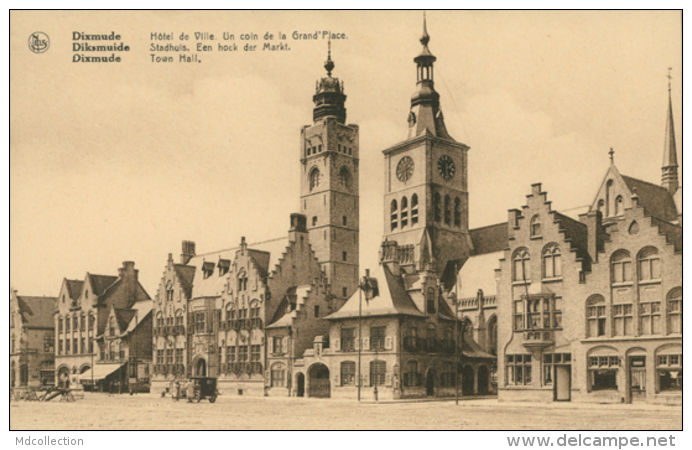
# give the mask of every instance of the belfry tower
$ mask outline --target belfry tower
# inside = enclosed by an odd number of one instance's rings
[[[300,155],[301,165],[301,213],[306,216],[311,245],[331,285],[333,293],[342,298],[347,298],[356,290],[358,282],[359,248],[359,127],[353,124],[346,125],[346,116],[344,84],[331,75],[335,65],[331,58],[331,47],[329,42],[328,58],[324,66],[328,74],[317,82],[314,97],[313,124],[304,126],[301,131]]]
[[[408,271],[432,269],[440,276],[455,263],[459,266],[468,258],[472,246],[468,230],[467,146],[454,140],[447,131],[440,105],[440,97],[434,86],[434,64],[436,58],[427,47],[430,39],[424,17],[421,53],[415,57],[417,80],[416,91],[412,94],[407,130],[403,141],[383,151],[385,158],[385,190],[384,205],[385,221],[384,238],[398,243],[401,267]]]

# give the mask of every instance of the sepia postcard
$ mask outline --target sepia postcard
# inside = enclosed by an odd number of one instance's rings
[[[583,447],[684,446],[682,431],[682,89],[682,11],[339,11],[15,11],[10,11],[10,193],[9,434],[14,446],[96,446],[98,437],[81,431],[318,430],[485,430],[466,437],[466,445]],[[198,445],[198,433],[163,434],[171,445]],[[153,433],[129,435],[132,446],[160,445]],[[431,445],[416,433],[400,445]],[[231,446],[258,443],[245,435]]]

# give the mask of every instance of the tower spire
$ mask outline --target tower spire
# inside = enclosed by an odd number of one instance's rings
[[[328,117],[335,117],[341,124],[345,123],[346,117],[346,111],[345,104],[346,96],[343,91],[343,84],[338,78],[332,77],[332,71],[335,65],[331,57],[331,39],[328,42],[328,57],[323,66],[327,72],[327,76],[320,79],[316,85],[316,92],[313,98],[315,105],[313,112],[313,120],[316,122]]]
[[[672,195],[676,192],[679,186],[678,177],[678,167],[676,145],[672,105],[671,82],[672,76],[671,74],[672,68],[668,68],[668,94],[669,100],[665,135],[663,161],[662,168],[662,186],[668,190]]]
[[[327,71],[327,75],[331,78],[331,73],[335,65],[334,64],[331,58],[331,39],[329,39],[328,42],[328,58],[324,66]]]

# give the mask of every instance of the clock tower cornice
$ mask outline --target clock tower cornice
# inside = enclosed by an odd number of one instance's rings
[[[392,155],[396,154],[400,151],[404,151],[410,148],[418,146],[421,143],[430,142],[433,144],[437,143],[449,147],[454,147],[463,150],[468,150],[471,148],[465,144],[455,141],[451,141],[441,138],[424,135],[400,142],[382,151],[386,155]]]

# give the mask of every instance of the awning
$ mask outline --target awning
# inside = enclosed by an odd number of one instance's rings
[[[100,380],[105,378],[109,375],[121,368],[125,363],[109,363],[105,364],[96,364],[95,368],[87,370],[78,377],[81,380],[92,380],[92,371],[93,373],[93,380]]]

